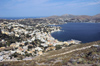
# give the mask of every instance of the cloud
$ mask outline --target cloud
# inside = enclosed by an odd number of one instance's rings
[[[90,1],[86,0],[74,0],[76,1],[72,1],[63,3],[62,7],[67,7],[75,9],[76,8],[80,8],[90,6],[96,6],[94,5],[98,6],[96,5],[100,4],[100,0],[88,0]]]
[[[92,2],[87,4],[88,5],[95,5],[100,4],[100,1],[96,2]]]
[[[41,14],[42,15],[46,14],[49,15],[47,14],[51,15],[56,14],[54,15],[58,14],[71,13],[75,13],[75,10],[77,14],[77,10],[78,11],[82,9],[84,11],[91,9],[95,10],[97,9],[92,9],[95,7],[100,6],[100,5],[97,4],[100,4],[100,0],[5,0],[7,1],[2,0],[2,2],[0,2],[0,10],[3,14],[4,11],[8,13],[8,12],[16,14],[14,13],[16,13],[24,15],[25,14],[29,15],[30,13],[30,15],[34,14],[38,15],[36,14],[37,12],[39,16]],[[91,6],[92,8],[89,7]]]
[[[13,0],[9,1],[6,5],[5,3],[5,8],[10,9],[46,9],[52,8],[55,7],[53,8],[57,7],[57,8],[63,4],[62,2],[58,2],[52,3],[54,2],[50,3],[48,2],[51,0]],[[50,8],[48,8],[48,7],[49,7]]]
[[[8,9],[16,9],[29,8],[31,7],[36,8],[40,7],[45,8],[51,7],[54,8],[52,7],[57,8],[62,8],[63,7],[64,8],[69,7],[67,8],[72,7],[77,7],[78,8],[79,7],[88,6],[100,4],[100,0],[88,0],[90,1],[84,0],[73,0],[67,1],[69,0],[65,1],[66,0],[58,1],[54,2],[53,0],[9,0],[9,2],[5,4],[3,5],[5,6],[0,6]],[[53,2],[50,2],[51,1]]]

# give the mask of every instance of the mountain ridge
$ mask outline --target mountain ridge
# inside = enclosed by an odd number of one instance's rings
[[[47,19],[51,19],[62,20],[66,22],[100,22],[100,14],[94,15],[95,16],[82,15],[77,15],[67,14],[63,14],[65,15],[57,16],[58,15],[54,16],[46,17]]]

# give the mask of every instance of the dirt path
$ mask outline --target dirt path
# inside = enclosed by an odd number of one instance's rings
[[[63,53],[52,55],[47,57],[49,57],[49,58],[62,55],[70,53],[77,51],[84,50],[92,47],[93,45],[85,47],[75,49],[68,51],[67,51]],[[49,64],[41,63],[35,63],[38,65],[48,65],[49,66]],[[55,61],[52,65],[52,66],[57,62],[59,61]],[[95,45],[96,45],[96,44],[95,43]],[[60,61],[61,61],[61,60],[60,59]]]
[[[85,47],[84,47],[72,50],[62,53],[54,55],[49,56],[49,57],[53,57],[62,55],[74,52],[75,51],[77,51],[87,49],[92,47],[93,45]]]
[[[91,45],[91,46],[84,47],[75,49],[68,51],[66,51],[66,52],[53,55],[47,57],[49,58],[62,55],[74,52],[75,51],[84,50],[85,49],[92,48],[90,47],[94,45]],[[22,61],[20,60],[13,60],[14,61]],[[5,61],[0,61],[0,62],[4,62]],[[11,60],[9,60],[9,61],[13,61]],[[93,44],[95,45],[97,44]],[[45,55],[44,54],[44,56],[45,56]],[[38,55],[38,57],[39,57],[39,56]],[[34,59],[35,59],[35,58],[34,57]],[[27,59],[27,61],[28,61],[28,60]]]

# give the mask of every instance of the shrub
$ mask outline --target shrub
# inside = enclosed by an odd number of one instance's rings
[[[61,45],[56,45],[56,50],[63,48],[61,46]]]
[[[92,66],[99,66],[97,64],[93,64]]]
[[[62,63],[61,62],[57,62],[57,64],[56,62],[54,66],[62,66]]]
[[[28,49],[32,49],[33,47],[32,46],[28,46]]]
[[[12,56],[17,57],[19,57],[17,56],[21,54],[14,52],[16,53],[12,54]]]
[[[33,55],[30,53],[26,53],[25,56],[29,56],[28,57]]]
[[[63,60],[62,63],[63,65],[67,65],[68,60],[67,62],[67,60]]]
[[[88,61],[88,64],[92,64],[92,61]]]

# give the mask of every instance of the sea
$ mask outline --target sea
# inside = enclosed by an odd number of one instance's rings
[[[55,26],[60,26],[61,27],[61,31],[53,32],[51,35],[56,39],[60,41],[67,41],[73,39],[81,41],[82,43],[86,43],[100,40],[100,23],[69,23],[61,25],[57,25]],[[24,19],[31,18],[35,18],[48,17],[46,16],[42,16],[38,17],[0,17],[0,19],[6,19],[11,20]],[[51,25],[54,26],[56,25]]]
[[[82,43],[86,43],[100,40],[100,23],[66,23],[68,24],[58,25],[56,25],[61,27],[61,31],[54,32],[51,34],[54,38],[59,40],[60,41],[67,41],[72,39],[81,41]]]

